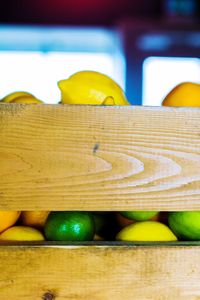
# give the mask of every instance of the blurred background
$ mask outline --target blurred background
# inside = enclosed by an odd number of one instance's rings
[[[0,5],[0,66],[1,70],[0,79],[0,98],[11,92],[18,90],[28,91],[48,103],[57,103],[60,98],[60,93],[56,83],[61,79],[65,79],[73,73],[82,70],[95,70],[107,74],[117,81],[125,91],[129,100],[132,104],[141,105],[159,106],[167,93],[177,84],[184,81],[191,81],[200,83],[200,6],[198,0],[31,0],[7,1],[1,0]]]

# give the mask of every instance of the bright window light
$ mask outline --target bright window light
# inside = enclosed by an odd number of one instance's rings
[[[57,86],[57,82],[62,79],[65,79],[77,71],[86,70],[92,70],[101,72],[110,76],[115,80],[124,88],[124,82],[123,73],[119,70],[113,55],[106,53],[99,53],[91,52],[93,53],[65,52],[49,52],[45,53],[41,52],[21,51],[0,51],[0,58],[1,73],[0,78],[0,98],[14,91],[27,91],[34,94],[37,97],[47,103],[58,103],[60,99],[60,92]]]
[[[174,87],[179,83],[188,81],[200,83],[200,60],[197,58],[186,58],[164,57],[150,57],[144,60],[143,67],[143,105],[154,106],[160,106],[164,98],[170,91]]]
[[[100,28],[102,27],[90,27],[49,26],[14,26],[0,25],[0,66],[1,70],[0,77],[0,98],[11,92],[20,90],[27,91],[34,94],[34,95],[47,103],[57,103],[60,99],[60,92],[57,86],[59,80],[68,78],[73,73],[84,70],[91,70],[100,72],[108,75],[119,83],[124,90],[125,84],[125,61],[119,37],[115,30]]]

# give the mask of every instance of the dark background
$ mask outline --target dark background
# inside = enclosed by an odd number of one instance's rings
[[[163,8],[163,0],[16,0],[10,1],[0,0],[0,23],[35,24],[51,24],[82,25],[103,25],[107,26],[115,24],[120,19],[128,17],[149,17],[155,19],[159,19],[162,14]]]

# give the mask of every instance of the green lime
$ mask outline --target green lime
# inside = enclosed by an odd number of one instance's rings
[[[125,212],[121,212],[122,216],[126,217],[126,218],[137,221],[145,221],[149,220],[157,215],[160,212],[154,211],[123,211]]]
[[[61,211],[59,212],[51,212],[48,217],[44,229],[45,235],[47,240],[60,241],[89,241],[93,239],[95,232],[95,226],[93,216],[91,213],[85,212],[79,212]]]
[[[169,225],[172,230],[175,234],[177,236],[181,239],[188,240],[200,240],[200,211],[196,211],[192,212],[188,211],[183,211],[185,212],[173,212],[169,213],[169,217],[168,219]]]

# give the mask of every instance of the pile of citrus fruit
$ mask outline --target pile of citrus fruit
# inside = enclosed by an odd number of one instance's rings
[[[200,241],[200,212],[171,212],[141,211],[119,212],[98,212],[58,211],[54,212],[42,211],[0,211],[0,241],[88,241],[96,240],[97,241],[109,241],[118,240],[116,241],[148,242],[161,241],[193,240]]]
[[[26,211],[22,212],[15,211],[6,212],[0,211],[0,240],[21,241],[41,241],[45,240],[54,241],[80,241],[103,240],[134,241],[166,241],[187,240],[200,240],[200,212],[174,212],[166,213],[150,211],[114,212],[108,213],[104,212],[74,212],[70,211],[54,212],[47,212],[43,211],[35,212]],[[57,82],[61,92],[61,99],[57,102],[62,104],[109,105],[130,105],[123,91],[118,84],[106,75],[92,71],[83,71],[74,74],[67,79]],[[200,85],[195,83],[186,82],[178,85],[166,96],[162,103],[163,106],[187,106],[200,107]],[[1,99],[1,103],[21,104],[39,104],[44,103],[31,94],[27,92],[18,91],[10,94]]]
[[[68,79],[61,80],[57,83],[61,93],[61,99],[57,102],[62,104],[85,105],[108,105],[112,106],[117,105],[117,106],[130,105],[121,87],[113,80],[109,76],[93,71],[80,71],[70,76]],[[200,107],[200,84],[189,82],[183,82],[172,89],[164,99],[162,102],[162,106],[181,106]],[[23,91],[19,91],[6,95],[2,100],[1,98],[0,103],[42,104],[43,102],[30,93]]]
[[[113,80],[107,76],[98,72],[92,71],[82,71],[74,74],[67,79],[59,81],[58,84],[61,94],[61,99],[57,102],[63,104],[73,104],[96,105],[130,105],[123,91],[119,85]],[[1,101],[3,103],[42,104],[43,102],[30,93],[22,91],[18,91],[5,96]]]

